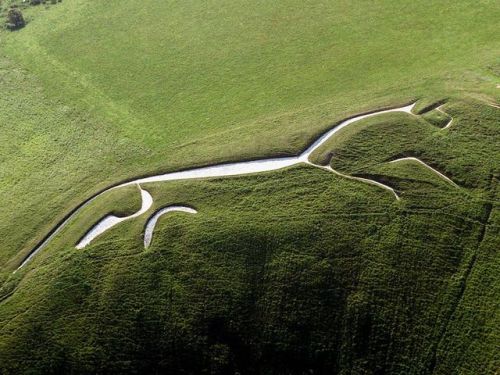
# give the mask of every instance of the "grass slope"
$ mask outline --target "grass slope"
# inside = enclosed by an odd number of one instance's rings
[[[2,172],[16,174],[1,180],[0,192],[3,201],[7,201],[14,187],[22,198],[3,209],[4,224],[0,230],[3,239],[0,264],[4,264],[17,253],[27,253],[35,241],[79,202],[106,186],[134,176],[224,160],[296,153],[318,132],[342,117],[381,106],[403,102],[419,96],[437,97],[455,96],[463,91],[495,102],[498,41],[493,38],[500,10],[496,1],[484,1],[479,8],[468,2],[424,2],[406,5],[396,1],[336,2],[316,1],[305,6],[302,2],[272,3],[266,1],[247,3],[239,1],[197,2],[116,1],[94,2],[70,0],[49,8],[33,7],[25,12],[30,24],[18,32],[1,35],[3,65],[11,66],[4,72],[1,119],[2,133],[15,131],[5,142],[16,149],[25,145],[29,136],[39,152],[19,158],[20,153],[2,149]],[[17,214],[30,206],[34,208],[28,216]],[[24,125],[12,131],[12,120]],[[24,228],[17,237],[11,228]],[[52,177],[42,176],[49,169]],[[21,179],[18,170],[25,170]]]
[[[499,370],[498,209],[498,111],[484,102],[498,103],[499,41],[494,37],[500,8],[495,1],[482,1],[480,7],[467,1],[402,3],[394,1],[274,2],[211,1],[207,2],[99,1],[67,0],[53,7],[26,9],[29,26],[15,33],[0,32],[0,198],[1,204],[0,239],[0,373],[197,373],[494,374]],[[344,173],[373,177],[395,188],[403,199],[398,202],[385,190],[305,166],[255,176],[148,185],[157,209],[169,204],[188,204],[200,212],[195,215],[172,214],[159,219],[150,250],[143,250],[142,237],[146,216],[127,222],[105,234],[82,252],[73,246],[96,220],[110,212],[131,213],[139,207],[137,188],[108,193],[81,212],[24,270],[11,274],[30,249],[71,209],[96,192],[122,180],[151,173],[223,161],[296,154],[321,131],[348,116],[379,107],[403,103],[419,97],[419,118],[396,114],[370,119],[344,130],[336,140],[327,144],[314,156]],[[386,163],[402,154],[416,155],[452,178],[461,186],[455,189],[415,163]],[[450,129],[439,129],[448,119],[432,108],[448,99],[443,108],[454,120]]]
[[[472,124],[476,114],[483,113],[475,141],[467,137],[454,137],[454,147],[442,148],[434,161],[454,171],[467,160],[472,168],[453,177],[470,185],[453,189],[419,166],[403,163],[385,171],[390,182],[398,181],[403,200],[399,202],[382,189],[340,177],[328,172],[306,166],[254,176],[146,185],[155,199],[155,208],[173,204],[188,204],[200,211],[195,215],[174,214],[160,218],[150,250],[143,250],[142,237],[146,216],[112,229],[84,251],[74,251],[74,244],[92,222],[87,217],[100,217],[90,206],[22,272],[9,280],[11,294],[0,306],[2,337],[0,348],[4,370],[24,373],[34,368],[38,372],[117,372],[258,373],[346,373],[436,374],[441,373],[495,373],[497,366],[498,319],[496,277],[498,258],[498,167],[473,155],[462,153],[466,146],[489,154],[492,161],[500,159],[494,143],[483,142],[482,136],[497,128],[497,118],[488,115],[489,108],[472,103],[455,103],[456,113],[470,113],[472,118],[457,120],[457,134]],[[418,126],[429,132],[420,147],[433,148],[442,135],[424,120],[388,116],[378,125],[385,128],[386,144],[397,144],[398,139],[410,138]],[[362,123],[362,132],[353,135],[352,145],[355,150],[360,142],[380,147],[376,136],[371,139]],[[390,133],[396,120],[399,132]]]

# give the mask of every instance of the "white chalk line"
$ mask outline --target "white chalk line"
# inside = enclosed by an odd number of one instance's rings
[[[440,177],[445,180],[452,185],[458,188],[459,186],[449,178],[445,175],[438,171],[421,160],[415,157],[404,157],[389,162],[391,163],[395,163],[403,161],[413,161],[418,163],[422,165],[436,174]]]
[[[84,237],[80,240],[76,246],[77,249],[82,249],[88,245],[97,237],[106,231],[119,224],[123,222],[137,217],[141,215],[149,210],[153,204],[153,199],[149,192],[143,189],[139,186],[142,200],[141,209],[135,213],[129,216],[123,217],[118,217],[114,215],[109,215],[105,217],[98,223],[88,231]]]
[[[304,151],[299,156],[293,157],[273,158],[251,161],[220,164],[211,166],[196,168],[138,179],[115,186],[100,193],[77,209],[55,228],[49,236],[34,249],[18,268],[22,268],[36,254],[47,245],[50,240],[82,209],[95,199],[108,191],[131,185],[180,180],[199,179],[214,177],[236,176],[277,170],[300,164],[307,164],[324,169],[329,169],[313,163],[309,160],[312,153],[320,147],[339,131],[347,126],[363,119],[391,112],[403,112],[413,115],[412,110],[416,103],[391,109],[377,111],[352,117],[341,122],[336,126],[324,133],[318,138]],[[113,215],[108,215],[93,227],[78,243],[76,247],[81,249],[87,246],[97,237],[109,229],[124,221],[140,216],[150,208],[153,202],[152,198],[149,193],[141,188],[142,204],[141,210],[130,216],[119,218]],[[374,185],[389,191],[399,200],[399,196],[388,186],[373,180],[345,175],[330,168],[330,170],[340,176]]]
[[[170,212],[181,212],[195,214],[198,212],[196,210],[190,207],[184,206],[169,206],[164,208],[163,208],[158,211],[151,216],[148,220],[145,227],[144,240],[144,245],[145,249],[149,248],[151,244],[154,230],[158,220],[161,216],[166,214]]]
[[[330,166],[324,166],[326,167],[322,167],[322,169],[332,172],[337,175],[343,177],[347,179],[354,180],[370,184],[376,186],[377,186],[388,191],[394,195],[395,199],[399,201],[400,199],[399,195],[396,192],[393,188],[378,181],[360,177],[348,175],[342,173],[336,170],[335,170]]]
[[[435,109],[442,113],[450,117],[450,119],[446,125],[442,128],[440,129],[443,130],[448,129],[451,125],[453,121],[453,117],[446,112],[442,110],[442,108],[444,105],[444,104],[440,106]]]

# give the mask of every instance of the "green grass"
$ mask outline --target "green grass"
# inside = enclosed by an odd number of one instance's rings
[[[312,161],[323,164],[331,163],[332,168],[347,174],[380,173],[388,173],[387,164],[390,160],[407,156],[417,157],[454,180],[460,186],[472,188],[485,188],[493,167],[491,162],[500,158],[496,145],[497,141],[495,122],[498,116],[497,109],[478,101],[464,102],[455,101],[446,105],[444,110],[454,118],[450,128],[442,129],[436,125],[434,118],[429,118],[428,113],[420,116],[414,116],[398,113],[370,118],[341,130],[337,136],[328,141],[310,156]],[[474,175],[478,170],[484,177],[479,181]],[[425,171],[425,166],[419,168]]]
[[[88,371],[150,371],[154,368],[187,369],[198,372],[204,369],[253,367],[246,361],[258,363],[258,371],[324,366],[331,369],[392,368],[392,373],[412,373],[426,367],[444,321],[448,319],[448,307],[455,301],[458,288],[454,283],[475,251],[481,226],[482,202],[479,196],[472,200],[456,190],[427,189],[425,197],[410,193],[400,204],[382,190],[309,167],[298,167],[276,173],[187,183],[179,182],[146,186],[155,198],[156,207],[182,203],[196,207],[198,214],[165,216],[159,221],[151,249],[143,251],[142,233],[146,217],[116,227],[83,251],[74,251],[73,244],[85,227],[79,218],[31,264],[13,296],[0,305],[4,338],[0,345],[5,367],[24,372],[26,368],[19,358],[31,357],[39,370],[79,368]],[[494,360],[494,344],[474,355],[479,364]],[[496,293],[481,297],[481,306],[492,307]],[[173,348],[182,348],[182,354],[174,359],[165,356]],[[468,321],[468,329],[480,329],[480,323]],[[17,316],[21,306],[29,307],[29,313]],[[457,367],[455,362],[439,361],[440,365]],[[230,353],[220,358],[214,352]],[[464,312],[471,306],[464,302]]]
[[[385,105],[398,104],[420,96],[432,97],[481,96],[493,102],[497,96],[498,44],[494,36],[499,8],[493,0],[476,7],[466,2],[402,4],[394,1],[364,2],[351,7],[350,2],[316,2],[305,6],[300,2],[277,3],[211,2],[202,4],[197,2],[111,1],[100,3],[72,0],[47,8],[33,7],[24,11],[31,21],[28,27],[15,33],[2,33],[2,64],[3,68],[1,129],[7,145],[1,152],[4,177],[0,186],[0,199],[10,203],[3,214],[6,224],[0,228],[0,236],[9,239],[2,244],[0,264],[4,264],[17,253],[29,251],[31,245],[73,207],[94,193],[118,181],[140,175],[221,161],[298,153],[321,130],[343,117]],[[14,189],[19,192],[20,202],[9,193]],[[24,228],[12,237],[12,227]]]
[[[301,370],[362,372],[372,368],[397,374],[495,371],[498,312],[496,305],[498,290],[494,281],[498,270],[497,202],[496,177],[499,169],[476,154],[462,152],[468,148],[490,154],[491,161],[500,159],[494,143],[483,139],[498,123],[488,107],[474,103],[450,103],[456,122],[454,147],[443,147],[432,162],[454,170],[467,161],[472,170],[453,176],[468,186],[453,189],[426,169],[412,163],[384,164],[358,164],[387,177],[403,194],[400,202],[380,188],[339,177],[329,172],[305,166],[252,176],[144,185],[155,199],[153,210],[177,203],[197,208],[197,215],[170,214],[159,219],[150,250],[143,250],[142,236],[147,215],[115,227],[82,251],[75,251],[74,244],[108,207],[119,208],[118,202],[135,197],[135,206],[128,207],[128,213],[137,209],[139,192],[133,187],[119,195],[104,197],[85,209],[29,266],[9,279],[3,292],[11,294],[0,305],[2,368],[23,373],[34,367],[41,372],[57,371],[110,372],[185,370],[196,372],[229,372],[243,368],[260,373]],[[355,149],[372,143],[375,151],[387,144],[405,146],[395,140],[403,138],[419,140],[418,147],[435,145],[442,133],[423,119],[392,114],[380,119],[343,139]],[[480,114],[475,140],[468,133]],[[384,143],[371,129],[381,129],[386,136]],[[27,365],[20,358],[32,358]]]
[[[437,127],[442,128],[446,127],[449,122],[451,119],[451,117],[445,113],[441,111],[437,110],[433,110],[424,114],[423,117],[430,123],[436,126]]]
[[[471,2],[324,1],[304,2],[232,1],[187,2],[66,0],[56,6],[26,8],[27,27],[14,33],[0,30],[0,274],[0,373],[158,373],[309,373],[370,374],[494,374],[499,368],[498,250],[498,110],[485,103],[499,103],[500,45],[496,34],[500,8],[495,1]],[[198,215],[170,214],[159,219],[151,248],[145,251],[141,242],[147,215],[114,227],[80,252],[73,246],[98,219],[109,213],[130,214],[140,207],[140,194],[135,186],[105,194],[83,210],[22,271],[11,273],[33,247],[77,205],[101,190],[126,179],[210,163],[297,154],[321,132],[353,114],[417,100],[418,117],[396,114],[373,117],[345,129],[313,155],[316,160],[349,175],[369,176],[396,188],[402,199],[398,202],[385,190],[304,165],[254,176],[145,185],[155,199],[154,210],[172,204],[185,204],[198,209]],[[454,188],[423,167],[411,162],[388,164],[389,160],[402,155],[417,156],[453,179],[460,187]],[[432,108],[446,100],[443,110],[454,118],[450,129],[440,129],[450,118]]]
[[[128,216],[138,211],[141,206],[141,199],[138,188],[134,186],[130,186],[120,189],[107,192],[102,196],[85,207],[79,212],[78,217],[74,219],[77,222],[69,229],[64,229],[60,235],[53,240],[56,241],[61,237],[68,241],[74,246],[81,239],[88,229],[89,229],[102,218],[108,214],[112,214],[118,216]],[[2,274],[2,279],[10,277],[11,269],[15,269],[29,253],[20,252],[17,256],[13,257]],[[43,249],[40,253],[40,257],[43,258]],[[31,246],[35,247],[36,243]]]

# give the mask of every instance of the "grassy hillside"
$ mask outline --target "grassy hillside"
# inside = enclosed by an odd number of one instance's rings
[[[209,2],[97,1],[70,0],[47,8],[33,7],[25,11],[28,27],[13,33],[2,33],[3,75],[2,94],[2,132],[16,132],[6,143],[11,147],[30,149],[28,154],[1,149],[5,174],[14,173],[1,181],[0,198],[10,203],[2,212],[7,224],[0,231],[4,241],[0,262],[5,265],[16,253],[29,251],[32,239],[42,235],[71,208],[93,193],[120,180],[157,171],[221,161],[298,152],[314,134],[342,117],[384,105],[398,104],[420,96],[437,97],[472,95],[495,100],[498,69],[498,40],[494,38],[500,9],[495,1],[485,1],[480,8],[465,2],[420,2],[408,5],[395,1],[362,2],[352,6],[351,2],[314,2],[305,6],[300,2],[285,3],[224,1]],[[31,124],[29,136],[24,126],[12,130],[11,121]],[[12,201],[9,191],[19,190],[20,202]],[[30,205],[34,210],[27,218],[22,215]],[[13,227],[23,229],[12,238]],[[18,169],[25,170],[20,181]],[[50,203],[39,207],[41,200]]]
[[[161,220],[154,234],[153,246],[145,252],[141,239],[146,217],[116,227],[83,251],[75,251],[74,244],[95,220],[124,201],[134,203],[134,188],[117,197],[103,197],[87,208],[26,268],[7,279],[2,288],[3,301],[0,305],[2,371],[17,373],[81,372],[86,373],[160,372],[187,373],[305,373],[311,369],[317,373],[390,373],[394,374],[495,373],[498,368],[498,288],[495,281],[498,270],[498,167],[491,162],[500,159],[495,145],[484,141],[483,136],[496,131],[497,119],[493,108],[475,103],[455,103],[456,112],[472,114],[457,121],[455,131],[472,124],[476,115],[483,116],[476,128],[477,138],[455,137],[452,148],[442,147],[440,157],[433,162],[454,172],[467,159],[471,170],[452,175],[462,186],[453,188],[429,172],[410,163],[393,166],[381,161],[379,165],[387,181],[397,188],[403,199],[398,202],[384,190],[307,166],[255,176],[145,185],[155,199],[155,209],[172,204],[189,204],[200,212],[195,215],[174,214]],[[388,116],[371,125],[383,127],[388,145],[411,136],[417,127],[427,126],[428,151],[443,137],[422,120]],[[377,132],[351,139],[354,149],[367,142],[377,147]],[[461,153],[467,147],[478,150],[480,144],[489,161]]]
[[[400,374],[496,374],[500,369],[497,345],[500,338],[499,287],[499,109],[490,104],[500,103],[500,43],[497,32],[500,7],[496,1],[469,2],[327,1],[254,1],[100,1],[66,0],[54,6],[25,8],[26,27],[16,32],[0,32],[0,373],[83,373]],[[114,228],[81,252],[73,246],[98,219],[109,213],[129,214],[141,205],[136,187],[107,193],[80,212],[61,233],[20,272],[12,273],[30,251],[68,212],[93,194],[128,178],[225,161],[297,154],[322,131],[350,115],[419,99],[415,117],[396,113],[368,119],[346,129],[312,155],[316,160],[348,175],[372,178],[394,188],[401,198],[400,202],[383,189],[305,165],[253,176],[143,186],[155,197],[154,210],[174,203],[196,207],[198,215],[169,214],[159,220],[150,250],[143,249],[142,236],[147,215]],[[389,162],[403,156],[416,156],[458,183],[456,188],[417,162]],[[452,127],[441,129],[453,117]]]

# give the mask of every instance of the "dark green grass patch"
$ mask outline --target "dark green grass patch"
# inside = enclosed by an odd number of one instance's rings
[[[88,371],[157,371],[189,369],[194,372],[248,369],[255,371],[310,369],[317,371],[373,368],[398,373],[401,369],[424,370],[428,364],[432,348],[440,342],[441,330],[449,325],[451,312],[460,292],[460,281],[477,247],[483,220],[483,203],[452,191],[427,191],[425,208],[411,203],[422,202],[422,196],[409,194],[404,201],[398,202],[381,190],[310,167],[299,167],[279,172],[245,177],[148,185],[143,186],[155,196],[155,207],[187,203],[199,211],[194,215],[171,214],[161,218],[154,233],[153,246],[143,250],[142,235],[146,217],[125,223],[104,235],[81,252],[61,240],[46,249],[44,261],[29,269],[15,293],[0,305],[3,339],[0,344],[4,368],[25,372],[26,367],[15,359],[30,356],[38,369],[59,368],[65,371],[76,368]],[[491,350],[486,348],[477,359],[491,360]],[[21,306],[29,307],[29,313],[16,318],[16,313]],[[439,366],[450,366],[439,354]],[[490,303],[492,295],[484,297],[483,303]],[[468,327],[476,327],[477,321],[469,321]],[[31,341],[31,349],[21,343]]]
[[[449,122],[452,118],[450,116],[443,112],[438,110],[434,110],[424,113],[422,117],[430,123],[435,126],[440,128],[444,128]]]

